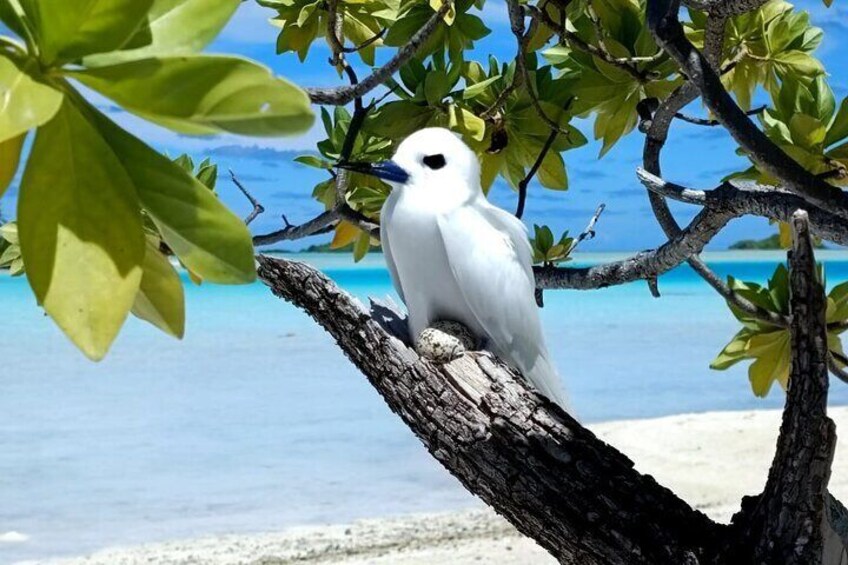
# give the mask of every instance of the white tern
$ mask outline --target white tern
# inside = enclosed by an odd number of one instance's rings
[[[408,308],[410,332],[414,340],[426,327],[440,320],[459,321],[484,342],[485,347],[518,370],[545,396],[565,407],[565,396],[546,347],[534,295],[535,283],[532,268],[531,249],[525,226],[519,219],[490,203],[481,190],[479,162],[474,152],[454,134],[444,128],[425,128],[411,135],[400,144],[392,160],[369,165],[353,164],[341,167],[368,173],[386,180],[393,189],[382,208],[380,233],[383,252],[396,290]]]

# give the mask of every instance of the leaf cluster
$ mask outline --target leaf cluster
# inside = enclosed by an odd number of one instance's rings
[[[724,370],[742,361],[753,360],[748,369],[748,375],[754,395],[762,397],[767,395],[775,381],[785,389],[788,385],[791,357],[790,334],[788,329],[771,324],[744,312],[728,301],[728,306],[733,314],[743,326],[712,362],[710,368],[717,370]],[[729,276],[728,283],[733,292],[765,311],[773,312],[785,317],[789,315],[789,272],[784,264],[779,264],[766,285],[741,281]],[[828,325],[828,346],[831,351],[842,354],[843,350],[840,336],[848,327],[848,282],[835,286],[827,296],[826,321]],[[820,265],[818,276],[823,280],[825,275]]]
[[[552,230],[546,225],[540,226],[534,224],[534,237],[530,239],[533,261],[535,264],[554,265],[572,260],[570,255],[575,246],[575,239],[570,237],[567,230],[560,237],[559,241],[555,241]]]
[[[243,58],[198,53],[217,35],[239,4],[239,0],[64,0],[60,6],[52,0],[0,0],[0,20],[18,37],[0,37],[0,194],[8,185],[21,161],[24,139],[30,130],[37,130],[21,181],[16,225],[3,228],[8,245],[3,254],[15,271],[22,267],[41,307],[89,358],[102,358],[130,312],[178,337],[185,329],[181,280],[161,249],[168,249],[198,278],[221,283],[248,283],[255,278],[251,238],[244,224],[221,204],[213,193],[215,169],[208,161],[195,177],[185,159],[174,163],[117,125],[83,96],[70,80],[80,82],[136,115],[179,132],[193,135],[225,132],[254,135],[277,135],[303,132],[314,121],[307,96],[291,83],[273,76],[269,70]]]

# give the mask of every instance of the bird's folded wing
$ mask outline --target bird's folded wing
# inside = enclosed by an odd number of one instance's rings
[[[502,210],[487,205],[460,208],[439,219],[439,228],[451,269],[466,302],[498,353],[507,356],[508,360],[526,367],[532,367],[544,348],[537,308],[534,297],[535,281],[532,270],[530,246],[522,223]]]
[[[384,258],[391,276],[391,278],[394,288],[401,300],[405,302],[404,294],[402,288],[396,265],[392,253],[389,238],[388,228],[385,224],[380,231],[381,247],[383,251]]]

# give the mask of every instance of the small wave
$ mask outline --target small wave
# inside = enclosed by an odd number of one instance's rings
[[[0,543],[20,543],[25,542],[30,538],[27,535],[16,531],[10,531],[6,532],[0,533]]]

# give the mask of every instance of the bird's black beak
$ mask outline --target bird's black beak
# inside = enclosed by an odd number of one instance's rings
[[[335,167],[372,176],[391,182],[403,184],[409,179],[409,173],[395,162],[389,160],[376,163],[357,162],[338,163]]]

